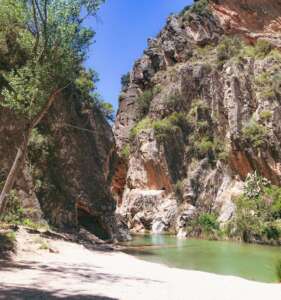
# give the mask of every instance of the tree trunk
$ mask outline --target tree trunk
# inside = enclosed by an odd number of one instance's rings
[[[17,174],[19,170],[25,156],[27,149],[28,141],[29,137],[25,136],[23,141],[18,149],[17,153],[12,166],[10,170],[1,193],[0,198],[0,216],[3,215],[6,207],[7,196],[13,187],[16,179],[17,178]]]
[[[33,119],[30,124],[26,133],[24,133],[24,139],[19,148],[18,149],[17,153],[12,166],[10,170],[0,195],[0,216],[4,215],[6,204],[6,197],[12,189],[16,180],[18,172],[26,154],[29,140],[33,128],[37,126],[46,114],[51,106],[55,100],[57,95],[68,86],[71,84],[69,83],[64,87],[53,92],[47,100],[45,105],[42,109]]]

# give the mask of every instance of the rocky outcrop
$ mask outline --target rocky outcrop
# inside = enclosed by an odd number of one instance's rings
[[[277,49],[280,45],[280,33],[278,25],[281,14],[280,1],[225,1],[209,1],[209,5],[203,5],[208,1],[197,1],[197,6],[183,12],[178,16],[170,16],[165,27],[156,38],[148,40],[148,47],[141,58],[137,60],[130,74],[130,83],[123,91],[120,97],[120,104],[114,128],[117,148],[125,173],[115,172],[112,188],[114,193],[116,182],[123,182],[115,196],[118,202],[118,210],[124,217],[131,229],[139,231],[148,230],[156,232],[169,231],[176,231],[179,237],[185,237],[187,225],[199,212],[215,212],[222,225],[231,219],[236,210],[232,200],[243,192],[244,181],[248,173],[256,171],[276,185],[281,185],[280,124],[280,74],[281,56]],[[130,151],[124,160],[123,149]]]
[[[98,108],[87,107],[71,95],[61,97],[54,105],[42,124],[34,131],[30,143],[27,157],[21,172],[18,177],[15,187],[17,194],[28,217],[37,222],[45,221],[63,230],[75,230],[81,226],[105,240],[113,238],[122,239],[126,237],[126,233],[119,229],[120,222],[115,218],[115,209],[116,205],[109,188],[111,161],[112,152],[114,148],[114,141],[111,128]],[[18,144],[21,140],[21,134],[24,127],[24,120],[19,120],[11,116],[9,112],[1,109],[0,145],[2,180],[4,180],[15,155]],[[67,100],[68,105],[64,105]]]

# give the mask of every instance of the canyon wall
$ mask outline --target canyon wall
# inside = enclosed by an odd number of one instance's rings
[[[141,58],[136,61],[120,96],[119,105],[114,131],[119,159],[115,166],[115,174],[112,181],[112,191],[118,204],[118,212],[123,216],[129,227],[133,231],[174,232],[183,237],[187,235],[186,226],[193,216],[202,212],[215,212],[221,225],[228,222],[235,212],[234,198],[242,194],[246,178],[249,173],[256,172],[276,185],[281,185],[281,155],[280,151],[281,131],[281,100],[280,77],[281,55],[279,50],[281,38],[280,33],[281,1],[240,1],[214,0],[212,1],[197,1],[193,7],[187,7],[178,15],[173,15],[168,18],[167,23],[157,37],[148,40],[148,47]]]

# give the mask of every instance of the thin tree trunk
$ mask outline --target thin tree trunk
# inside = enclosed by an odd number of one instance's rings
[[[71,84],[69,83],[64,87],[53,92],[50,96],[45,105],[42,109],[34,118],[31,122],[28,128],[26,133],[24,133],[24,139],[19,148],[18,149],[17,153],[12,166],[10,170],[0,195],[0,216],[4,214],[6,205],[6,197],[12,189],[16,180],[21,164],[24,160],[27,149],[30,136],[33,128],[35,128],[41,121],[48,111],[51,106],[55,100],[57,95],[68,86]]]
[[[25,156],[26,151],[29,137],[24,136],[24,140],[20,146],[19,147],[15,158],[6,180],[0,196],[0,217],[4,213],[6,206],[7,196],[13,187],[16,179],[17,177],[18,170],[19,170]]]

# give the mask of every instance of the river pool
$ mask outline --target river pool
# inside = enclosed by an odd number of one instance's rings
[[[146,236],[134,236],[132,241],[127,243],[129,250],[124,251],[140,258],[152,262],[159,263],[178,268],[203,271],[220,274],[237,276],[252,280],[264,282],[277,282],[276,269],[277,260],[281,259],[281,248],[277,247],[265,246],[224,241],[189,240],[180,240],[173,236],[161,235],[148,235]]]

